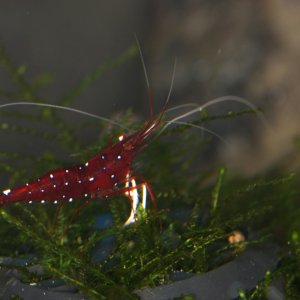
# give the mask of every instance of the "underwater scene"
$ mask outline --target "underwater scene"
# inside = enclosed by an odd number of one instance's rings
[[[298,82],[300,74],[299,3],[295,1],[208,1],[96,1],[82,2],[65,0],[57,1],[0,1],[0,300],[42,299],[47,300],[120,299],[164,300],[257,299],[300,299],[300,88]]]

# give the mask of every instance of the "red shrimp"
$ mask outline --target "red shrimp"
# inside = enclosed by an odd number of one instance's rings
[[[145,209],[146,205],[147,192],[155,205],[154,196],[151,187],[147,181],[143,180],[138,184],[136,182],[137,177],[132,168],[132,163],[134,158],[161,124],[170,95],[170,91],[162,111],[157,116],[153,116],[151,111],[151,117],[144,127],[128,136],[119,135],[119,141],[112,145],[110,145],[104,150],[88,160],[85,164],[52,170],[35,181],[15,188],[4,190],[0,195],[0,205],[25,201],[29,203],[51,201],[56,204],[60,202],[71,202],[75,199],[80,199],[85,198],[87,202],[92,199],[97,198],[107,198],[116,195],[125,195],[130,199],[132,208],[131,213],[125,225],[129,224],[135,221],[135,214],[139,200],[139,195],[138,191],[142,190],[142,204]],[[211,100],[200,106],[196,104],[185,104],[169,110],[177,109],[186,106],[195,106],[195,108],[167,122],[161,129],[159,135],[169,126],[174,123],[183,124],[188,124],[179,120],[200,111],[209,106],[226,101],[234,101],[245,105],[253,109],[257,109],[254,105],[242,98],[233,96],[226,96]],[[90,116],[106,120],[105,118],[71,108],[41,103],[16,102],[0,105],[0,108],[17,105],[29,105],[44,106],[63,109],[81,113]],[[188,125],[200,128],[216,136],[227,144],[219,135],[207,129],[193,124]],[[267,121],[260,115],[263,121],[268,125]],[[171,91],[174,77],[172,77]],[[119,124],[113,121],[109,120],[112,123]],[[150,100],[150,109],[152,104]]]
[[[81,165],[56,169],[51,171],[34,181],[18,187],[4,190],[0,195],[0,205],[18,202],[29,202],[27,203],[39,202],[43,203],[49,201],[56,204],[60,202],[71,202],[75,199],[80,199],[85,198],[87,202],[91,199],[98,198],[107,198],[116,195],[125,195],[130,199],[132,208],[131,213],[125,224],[129,224],[135,221],[135,214],[139,201],[139,195],[138,191],[142,190],[142,202],[144,209],[146,206],[147,191],[155,205],[154,196],[150,185],[146,180],[142,180],[137,184],[136,179],[141,180],[135,174],[132,168],[132,164],[133,160],[139,151],[145,146],[147,141],[153,134],[161,124],[166,108],[170,94],[170,91],[162,111],[157,116],[153,116],[151,109],[151,117],[144,127],[128,136],[119,135],[119,141],[108,147]],[[241,98],[231,96],[227,96],[211,100],[201,106],[189,104],[197,107],[190,111],[167,122],[161,129],[159,135],[170,125],[174,123],[187,124],[178,120],[189,116],[211,105],[221,102],[230,100],[239,102],[254,108],[249,102]],[[106,120],[105,118],[71,108],[64,107],[43,103],[18,102],[0,105],[0,108],[18,105],[27,105],[44,106],[68,110],[76,112]],[[219,135],[201,126],[201,130],[205,130],[215,135],[220,139],[224,141]],[[150,100],[150,109],[153,103]],[[119,124],[110,120],[111,123]],[[200,127],[192,124],[190,126]]]
[[[132,134],[126,137],[122,135],[118,137],[119,141],[107,148],[90,159],[85,163],[81,165],[56,169],[51,171],[32,182],[24,185],[4,190],[0,195],[0,206],[11,203],[20,202],[24,201],[29,203],[50,201],[56,204],[60,202],[63,203],[67,201],[71,202],[75,199],[79,199],[86,198],[86,203],[95,198],[107,198],[116,195],[125,195],[130,199],[132,208],[130,216],[124,225],[130,224],[135,221],[135,214],[139,201],[138,189],[142,191],[142,204],[145,209],[146,205],[147,190],[154,205],[155,203],[153,193],[151,188],[148,182],[144,180],[137,184],[136,181],[137,177],[134,173],[132,167],[133,160],[136,155],[146,144],[146,142],[153,133],[159,127],[168,103],[174,79],[176,60],[175,62],[173,74],[169,93],[162,110],[157,116],[153,116],[152,103],[152,97],[148,78],[144,61],[138,40],[136,39],[139,50],[149,95],[150,111],[151,118],[144,127]],[[84,112],[76,109],[42,103],[17,102],[0,105],[0,108],[17,105],[28,105],[47,106],[77,112],[104,120],[108,121],[108,119]],[[110,123],[119,124],[116,122],[109,120]]]
[[[81,165],[56,169],[51,171],[32,182],[10,189],[4,190],[0,195],[0,205],[25,201],[30,203],[50,201],[54,203],[63,202],[67,201],[71,202],[75,199],[82,199],[107,198],[116,195],[124,194],[129,197],[132,202],[136,202],[138,197],[137,190],[142,188],[143,192],[143,202],[145,202],[145,194],[147,189],[153,201],[153,194],[149,184],[145,181],[136,185],[136,177],[133,172],[132,167],[132,163],[134,158],[140,150],[144,147],[147,140],[159,126],[165,110],[165,106],[161,113],[157,116],[153,116],[142,129],[126,137],[121,135],[118,142],[108,146],[107,148],[90,159],[85,163]],[[133,213],[138,203],[133,203]]]
[[[135,219],[135,213],[139,200],[138,190],[142,190],[142,203],[145,208],[146,204],[147,190],[150,195],[151,200],[155,203],[153,193],[148,182],[143,180],[138,185],[136,182],[137,177],[134,173],[132,166],[133,160],[139,151],[145,146],[148,139],[157,129],[160,125],[170,96],[170,91],[162,111],[156,116],[152,116],[152,103],[150,98],[151,117],[144,127],[127,137],[119,136],[119,141],[102,151],[82,165],[56,169],[49,172],[35,181],[27,184],[0,192],[0,205],[4,205],[10,203],[25,201],[29,203],[51,201],[56,204],[60,202],[72,201],[77,198],[84,198],[88,200],[96,198],[107,198],[116,195],[124,195],[128,197],[132,204],[131,215],[125,224],[132,223]],[[211,100],[200,106],[196,104],[185,104],[169,110],[177,109],[186,106],[195,106],[196,108],[169,121],[161,128],[159,135],[169,126],[174,123],[181,124],[188,124],[179,120],[202,110],[211,105],[226,101],[234,101],[245,105],[253,109],[257,109],[253,104],[242,98],[234,96],[226,96]],[[107,121],[108,119],[89,113],[66,107],[42,103],[17,102],[0,105],[0,108],[18,105],[31,105],[58,108],[80,113]],[[200,128],[216,136],[226,144],[225,140],[214,132],[200,126],[189,124],[191,126]],[[262,114],[260,114],[262,121],[268,125]],[[173,74],[170,90],[171,92],[174,77],[174,72]],[[121,125],[113,121],[108,120],[113,124]]]

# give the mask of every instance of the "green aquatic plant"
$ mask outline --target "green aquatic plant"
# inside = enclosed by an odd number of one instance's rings
[[[127,197],[115,196],[108,200],[93,200],[84,209],[80,209],[82,202],[68,203],[59,208],[49,204],[32,204],[19,203],[0,207],[0,256],[30,257],[30,263],[43,266],[44,274],[30,273],[26,267],[1,263],[1,267],[7,269],[14,268],[21,272],[23,282],[30,284],[53,278],[59,278],[70,284],[77,286],[80,292],[95,299],[137,299],[134,290],[145,287],[152,287],[171,282],[174,272],[205,273],[232,259],[250,244],[261,243],[265,240],[274,240],[281,246],[280,263],[277,269],[269,271],[262,282],[252,291],[240,291],[241,299],[262,299],[275,278],[284,278],[286,295],[299,297],[300,263],[299,238],[300,234],[299,173],[282,175],[278,167],[265,174],[249,179],[231,178],[227,176],[225,167],[198,172],[194,162],[210,141],[208,137],[193,139],[190,125],[204,125],[214,120],[224,120],[240,117],[254,110],[212,116],[206,111],[199,113],[199,120],[169,128],[140,153],[135,168],[142,168],[145,178],[149,179],[155,192],[158,209],[138,209],[137,222],[124,228],[123,224],[130,209]],[[68,153],[70,157],[64,158],[47,149],[39,154],[0,150],[0,174],[8,186],[22,183],[54,168],[84,161],[105,147],[112,137],[120,134],[119,129],[97,121],[70,125],[53,109],[44,107],[32,112],[0,111],[0,129],[18,135],[53,143]],[[0,66],[6,71],[15,87],[14,91],[0,88],[0,95],[5,98],[5,102],[21,99],[25,101],[43,102],[38,90],[51,83],[51,76],[46,73],[31,81],[26,75],[27,66],[15,66],[3,46],[0,47]],[[56,104],[71,106],[74,100],[97,79],[104,75],[107,70],[121,65],[137,55],[136,46],[131,46],[117,58],[100,65],[60,98]],[[102,130],[94,144],[84,147],[76,134],[76,129],[97,124]],[[231,232],[241,228],[256,232],[259,237],[235,243],[228,243],[228,237]],[[108,240],[112,240],[112,247],[105,257],[95,260],[93,254],[96,248]],[[125,112],[119,123],[129,128],[136,128],[142,124],[132,119],[132,111]],[[95,227],[95,221],[100,214],[111,214],[114,223],[106,227]],[[43,123],[50,124],[54,131],[42,130]],[[179,209],[181,213],[178,218],[174,215]],[[24,120],[26,125],[19,123],[15,120]],[[183,141],[180,147],[178,139]],[[213,184],[207,185],[207,180]]]

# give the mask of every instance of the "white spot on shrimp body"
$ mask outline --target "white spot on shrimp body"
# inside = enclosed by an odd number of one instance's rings
[[[32,204],[33,201],[31,200],[27,203]]]
[[[104,160],[105,159],[105,155],[101,155],[101,159]]]
[[[67,169],[64,171],[67,173],[69,173],[69,170]]]
[[[81,184],[83,182],[80,180],[78,180],[78,183]]]
[[[88,197],[88,194],[84,194],[85,197]]]
[[[118,155],[117,158],[119,160],[122,158],[121,155]]]
[[[90,177],[89,180],[90,182],[94,180],[95,178],[94,177]]]
[[[45,202],[45,200],[41,200],[41,203],[44,204]]]
[[[6,189],[8,190],[4,190],[3,193],[3,194],[7,195],[6,196],[10,194],[11,190],[12,189]]]
[[[54,177],[54,175],[52,174],[50,174],[50,178],[53,179]]]
[[[70,184],[67,182],[65,182],[65,185],[68,186]]]
[[[55,184],[54,183],[53,188],[56,188],[58,186]]]
[[[115,179],[115,175],[113,173],[110,177],[113,179],[114,177]]]
[[[57,204],[59,202],[56,200],[55,199],[54,204]]]
[[[73,200],[73,198],[69,198],[69,202],[72,202]]]
[[[87,162],[86,161],[85,166],[88,166],[90,164]]]

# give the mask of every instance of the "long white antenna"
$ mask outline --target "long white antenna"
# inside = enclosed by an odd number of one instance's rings
[[[166,109],[165,113],[166,113],[176,110],[187,107],[199,107],[199,104],[195,103],[185,103],[187,104],[183,104],[179,105]]]
[[[159,134],[160,134],[168,127],[172,124],[184,118],[192,115],[196,113],[196,112],[200,112],[204,109],[210,106],[218,103],[231,101],[240,103],[245,105],[251,109],[253,110],[257,110],[257,107],[253,104],[245,99],[237,96],[224,96],[214,99],[213,99],[200,106],[198,106],[194,109],[193,109],[166,122],[166,123],[161,130]],[[261,112],[258,112],[258,115],[264,124],[269,128],[271,128],[270,124],[268,122],[264,116]],[[189,104],[185,106],[189,105],[194,106],[194,104]],[[172,110],[173,110],[177,109],[176,108],[175,106]],[[182,107],[186,105],[182,105],[178,107]]]
[[[91,117],[97,119],[116,125],[124,129],[129,130],[129,128],[117,122],[107,118],[91,113],[87,112],[74,108],[59,105],[53,104],[44,103],[30,102],[11,102],[13,103],[0,104],[0,109],[8,107],[17,106],[32,106],[45,107],[58,109],[77,113]]]
[[[149,80],[145,63],[141,48],[139,41],[136,35],[135,34],[135,38],[137,46],[139,51],[140,57],[142,64],[143,69],[146,83],[147,87],[147,91],[149,100],[150,116],[152,119],[153,115],[153,97],[152,92],[150,88],[150,85]]]
[[[165,105],[169,102],[170,98],[173,88],[175,77],[177,63],[177,59],[176,56],[174,60],[174,64],[171,80],[171,82],[167,98],[165,103],[166,103]]]
[[[150,85],[149,80],[147,73],[147,71],[144,59],[141,48],[139,41],[136,35],[134,35],[135,37],[136,42],[139,52],[140,57],[142,64],[143,69],[146,83],[148,89],[150,89]]]
[[[176,124],[189,126],[190,127],[200,129],[203,131],[207,132],[212,135],[216,137],[222,141],[227,147],[229,144],[225,139],[215,132],[214,131],[207,128],[199,125],[186,122],[178,121],[173,122]]]

